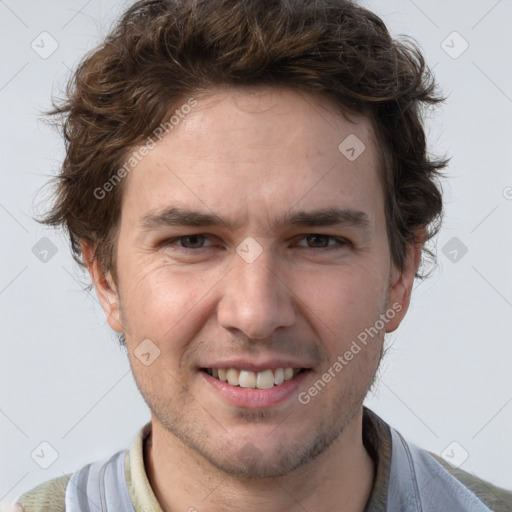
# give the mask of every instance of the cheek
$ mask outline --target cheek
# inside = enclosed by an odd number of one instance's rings
[[[146,265],[144,261],[140,260],[126,268],[125,282],[130,283],[125,288],[122,298],[124,324],[134,344],[148,337],[162,350],[177,352],[186,345],[201,326],[198,317],[203,315],[208,299],[208,295],[214,288],[221,276],[220,272],[184,271],[175,266],[150,263]]]
[[[169,269],[160,267],[140,272],[133,272],[129,290],[123,298],[123,317],[126,329],[125,334],[133,375],[142,394],[156,407],[162,394],[167,395],[162,389],[174,390],[172,394],[180,395],[189,378],[188,374],[181,368],[190,342],[197,334],[197,330],[202,325],[197,321],[200,299],[198,278],[177,275]],[[151,360],[147,366],[142,359],[149,351]],[[177,395],[176,400],[182,400]]]
[[[297,294],[303,302],[307,316],[317,325],[327,338],[349,340],[374,323],[384,306],[387,290],[387,279],[383,279],[383,270],[378,266],[367,262],[363,264],[352,264],[313,273],[304,273],[302,278],[297,281]]]

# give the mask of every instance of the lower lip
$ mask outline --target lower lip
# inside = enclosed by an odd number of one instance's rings
[[[309,370],[305,370],[292,379],[281,384],[265,390],[253,388],[245,388],[237,386],[233,386],[209,375],[203,371],[199,372],[208,384],[228,402],[234,406],[253,409],[262,409],[274,407],[282,403],[292,396],[297,396],[299,387],[309,372]]]

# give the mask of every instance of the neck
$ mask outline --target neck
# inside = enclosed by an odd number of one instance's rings
[[[346,427],[340,436],[319,456],[294,472],[278,478],[241,478],[221,472],[194,453],[153,418],[151,434],[147,437],[144,447],[144,459],[147,476],[154,493],[164,512],[173,512],[177,510],[199,510],[203,512],[217,512],[221,510],[233,510],[233,503],[238,504],[237,509],[247,512],[260,512],[262,508],[270,512],[316,510],[346,510],[362,512],[371,493],[374,477],[374,465],[362,442],[362,409]]]

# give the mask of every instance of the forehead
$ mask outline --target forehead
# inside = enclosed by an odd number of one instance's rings
[[[150,211],[176,206],[217,214],[238,224],[241,219],[258,218],[267,225],[281,215],[295,208],[300,209],[341,206],[356,209],[367,208],[370,219],[382,213],[382,191],[378,175],[379,158],[370,119],[362,116],[347,116],[326,99],[287,89],[263,88],[210,90],[207,94],[185,99],[183,103],[194,107],[173,110],[168,117],[173,116],[172,129],[162,137],[129,174],[122,209],[128,209],[134,223]]]

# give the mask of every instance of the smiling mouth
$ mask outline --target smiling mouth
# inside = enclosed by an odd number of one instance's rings
[[[245,370],[241,370],[234,368],[201,368],[202,371],[213,377],[234,387],[250,388],[255,389],[269,389],[282,384],[287,381],[291,380],[302,372],[309,371],[305,368],[286,368],[268,369],[257,372]]]

